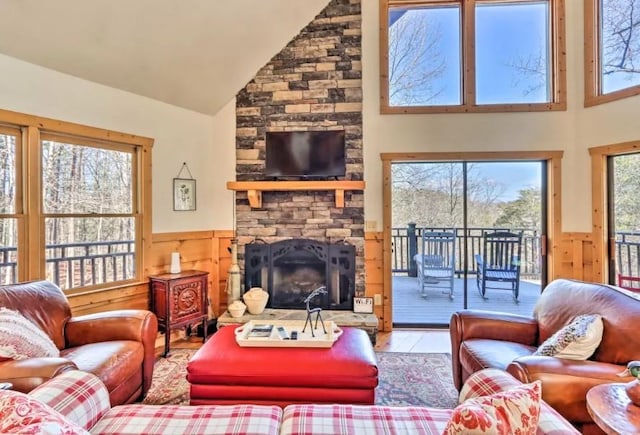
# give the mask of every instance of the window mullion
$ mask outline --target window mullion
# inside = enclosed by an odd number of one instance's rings
[[[475,51],[475,14],[476,0],[463,0],[461,9],[462,17],[462,43],[463,63],[462,72],[463,100],[462,105],[466,107],[476,106]]]
[[[27,217],[25,223],[25,234],[29,235],[26,244],[28,255],[23,264],[27,264],[24,271],[26,281],[45,278],[44,221],[42,214],[42,199],[41,152],[40,130],[34,126],[25,127],[27,144],[24,156],[26,170],[24,179],[25,203],[25,210]]]

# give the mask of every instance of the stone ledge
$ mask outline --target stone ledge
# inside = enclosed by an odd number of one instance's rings
[[[339,326],[345,326],[356,327],[365,331],[368,335],[373,345],[375,345],[378,328],[378,319],[375,314],[365,314],[344,310],[322,310],[322,319],[326,321],[332,321]],[[287,309],[274,309],[266,308],[263,313],[256,315],[246,314],[238,318],[233,318],[226,310],[217,320],[217,324],[218,328],[229,325],[243,324],[252,320],[263,321],[294,320],[305,321],[307,313],[304,309],[299,310]],[[313,316],[314,321],[316,316]]]

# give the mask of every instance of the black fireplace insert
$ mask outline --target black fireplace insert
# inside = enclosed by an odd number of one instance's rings
[[[261,287],[269,293],[268,308],[305,309],[304,299],[316,289],[325,286],[328,292],[317,297],[312,301],[311,306],[335,310],[352,310],[355,291],[355,247],[347,244],[331,244],[308,239],[290,239],[269,244],[265,243],[253,243],[245,245],[245,289],[248,290],[252,287]]]

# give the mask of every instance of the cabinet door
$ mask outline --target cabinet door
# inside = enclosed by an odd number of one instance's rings
[[[195,278],[190,278],[176,281],[172,286],[171,290],[170,313],[170,320],[171,324],[185,322],[191,320],[199,320],[204,313],[203,298],[206,282],[206,277],[199,277]]]

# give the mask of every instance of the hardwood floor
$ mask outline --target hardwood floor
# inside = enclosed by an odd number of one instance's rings
[[[448,329],[422,329],[418,330],[406,329],[396,329],[391,332],[382,332],[378,333],[377,342],[374,349],[381,352],[398,352],[421,353],[451,353],[451,346]],[[172,342],[171,348],[185,348],[198,349],[202,344],[202,338],[196,336]],[[156,349],[156,354],[160,355],[163,350],[162,346]]]

